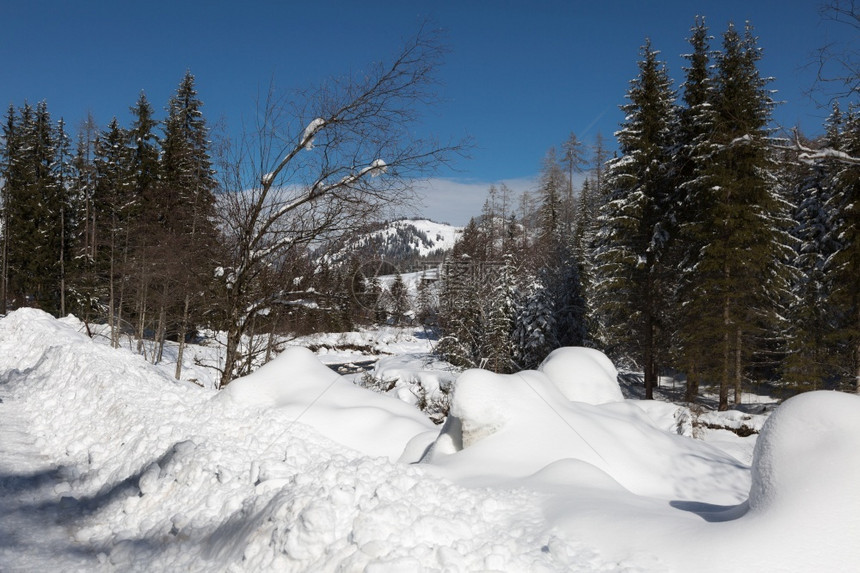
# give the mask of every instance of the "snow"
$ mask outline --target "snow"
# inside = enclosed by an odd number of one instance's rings
[[[300,144],[304,149],[309,150],[313,149],[314,147],[313,143],[315,135],[325,126],[326,122],[323,118],[316,118],[309,123],[304,130],[302,135]]]
[[[820,519],[833,514],[846,516],[860,513],[860,496],[856,492],[856,482],[860,472],[860,413],[860,396],[832,392],[818,391],[801,395],[787,402],[772,415],[765,424],[755,447],[749,503],[752,512],[765,514],[772,511],[799,512],[809,517],[816,514]],[[797,463],[798,460],[812,460],[821,457],[823,453],[827,454],[827,464]]]
[[[381,159],[377,159],[369,166],[369,170],[371,173],[371,177],[377,177],[387,172],[388,167],[386,163]]]
[[[418,433],[433,429],[433,424],[415,408],[393,397],[383,396],[354,385],[324,365],[306,348],[292,347],[252,374],[232,382],[215,399],[237,405],[276,408],[294,420],[310,425],[323,435],[371,456],[385,456],[392,460],[399,458],[409,440]]]
[[[177,381],[128,350],[113,349],[80,333],[76,319],[56,320],[37,310],[21,309],[0,321],[0,570],[19,571],[713,571],[847,571],[860,569],[860,499],[855,490],[860,471],[860,397],[819,391],[787,400],[769,417],[708,414],[723,427],[744,424],[762,434],[734,438],[729,451],[755,450],[746,460],[733,457],[709,428],[704,440],[693,438],[688,409],[674,404],[620,399],[612,382],[613,367],[601,354],[567,348],[550,356],[538,370],[502,376],[479,370],[433,374],[434,366],[418,359],[423,340],[393,339],[385,347],[412,351],[380,359],[377,374],[395,373],[403,384],[452,385],[452,413],[441,428],[431,424],[407,403],[351,385],[303,348],[290,348],[272,362],[220,392]]]
[[[462,228],[440,223],[425,219],[405,219],[391,222],[382,229],[357,237],[351,244],[355,247],[359,247],[374,238],[380,238],[384,241],[395,239],[399,229],[403,230],[409,227],[414,227],[419,233],[423,233],[428,239],[427,243],[416,235],[409,246],[419,257],[425,257],[439,251],[450,251],[462,233]]]
[[[557,349],[548,355],[539,368],[558,388],[568,400],[595,404],[622,401],[623,397],[617,381],[618,372],[610,360],[602,353],[594,349],[582,347],[568,347]]]

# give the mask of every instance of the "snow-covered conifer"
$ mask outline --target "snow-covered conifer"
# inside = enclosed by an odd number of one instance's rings
[[[638,77],[632,80],[627,96],[628,102],[622,106],[626,119],[617,135],[622,155],[609,163],[607,185],[610,190],[609,201],[601,208],[601,226],[594,255],[596,275],[592,300],[601,330],[598,334],[605,345],[642,363],[645,370],[646,397],[651,398],[657,377],[657,364],[665,350],[660,341],[664,334],[664,317],[667,312],[667,272],[662,260],[671,229],[672,187],[669,175],[675,120],[674,93],[665,66],[657,60],[658,52],[652,49],[650,41],[643,45]]]

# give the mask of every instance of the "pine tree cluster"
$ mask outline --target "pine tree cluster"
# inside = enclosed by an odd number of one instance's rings
[[[9,108],[3,128],[2,165],[2,199],[0,309],[34,306],[57,315],[73,312],[87,322],[106,322],[112,326],[112,344],[118,345],[121,332],[137,334],[139,350],[145,353],[144,336],[157,340],[151,358],[158,361],[167,337],[182,341],[204,322],[217,240],[213,214],[216,184],[209,154],[209,135],[191,73],[186,74],[167,106],[167,117],[159,123],[143,92],[132,109],[133,125],[123,128],[115,117],[100,131],[91,116],[82,124],[74,146],[63,120],[52,122],[45,102]]]
[[[607,163],[606,200],[599,210],[597,234],[587,264],[591,268],[588,292],[593,338],[613,355],[627,357],[645,372],[646,395],[650,397],[662,370],[677,370],[687,375],[687,400],[696,399],[700,384],[719,387],[719,408],[741,401],[743,386],[760,381],[779,382],[793,391],[811,388],[854,388],[860,362],[857,264],[856,163],[833,160],[797,162],[798,153],[774,135],[771,116],[775,103],[756,65],[762,56],[750,24],[740,31],[730,24],[722,37],[721,49],[713,50],[703,18],[692,28],[681,104],[666,70],[649,42],[643,48],[639,75],[631,83],[623,109],[626,119],[617,135],[621,154]],[[824,139],[814,144],[856,157],[856,107],[845,119],[835,111]]]
[[[617,361],[644,372],[645,396],[651,398],[662,373],[686,377],[686,400],[696,401],[701,386],[718,388],[720,409],[741,401],[743,388],[764,381],[787,392],[824,388],[856,391],[860,385],[860,197],[860,109],[855,101],[846,113],[835,106],[822,138],[796,145],[775,134],[771,115],[776,104],[758,67],[762,54],[749,23],[741,31],[729,24],[716,50],[703,18],[698,18],[689,37],[691,49],[680,96],[657,52],[647,40],[642,49],[638,76],[632,80],[622,107],[626,118],[617,134],[618,153],[610,159],[599,136],[594,144],[593,162],[575,134],[562,146],[563,156],[549,150],[536,189],[520,198],[519,220],[507,191],[491,187],[482,217],[470,223],[445,268],[439,319],[444,335],[439,349],[451,362],[466,367],[483,366],[502,372],[535,366],[556,346],[582,343],[603,349]],[[573,179],[585,167],[590,168],[576,194]]]

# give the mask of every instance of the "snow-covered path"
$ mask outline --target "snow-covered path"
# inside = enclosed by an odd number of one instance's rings
[[[42,454],[33,437],[25,431],[31,423],[16,407],[15,399],[6,394],[0,384],[0,571],[8,572],[27,571],[94,571],[99,569],[99,557],[75,542],[64,523],[73,518],[74,508],[69,499],[63,499],[64,487],[63,471]]]

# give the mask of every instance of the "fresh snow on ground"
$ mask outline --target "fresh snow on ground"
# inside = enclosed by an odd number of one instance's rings
[[[699,414],[671,403],[624,400],[606,357],[586,349],[563,349],[551,355],[539,370],[504,376],[473,369],[457,375],[420,358],[424,341],[414,333],[390,344],[412,352],[384,354],[370,374],[397,380],[387,395],[357,387],[302,348],[290,348],[265,367],[218,392],[187,380],[179,382],[128,349],[114,349],[84,335],[74,319],[56,320],[37,310],[21,309],[0,320],[0,568],[5,571],[837,571],[860,570],[860,494],[860,397],[819,391],[791,399],[770,416]],[[398,394],[399,389],[432,386],[452,389],[451,414],[442,426],[434,426]],[[762,431],[743,438],[722,428]]]

